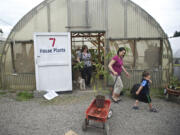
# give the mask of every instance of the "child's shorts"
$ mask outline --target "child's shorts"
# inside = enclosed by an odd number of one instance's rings
[[[145,103],[151,103],[151,98],[149,94],[141,94],[141,92],[138,96],[137,94],[135,98],[137,99],[135,100],[138,100]]]

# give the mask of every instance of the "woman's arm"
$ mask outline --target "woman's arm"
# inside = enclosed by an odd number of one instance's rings
[[[108,67],[111,72],[115,75],[118,75],[118,73],[114,71],[114,68],[113,70],[112,66],[115,62],[116,61],[112,59],[109,64]]]
[[[96,64],[93,60],[93,59],[90,52],[89,51],[90,55],[90,60],[92,65],[95,64]]]
[[[80,64],[80,59],[77,55],[77,60]]]
[[[80,62],[80,57],[82,57],[82,53],[81,52],[77,54],[77,59],[76,59],[80,64],[81,60]]]
[[[122,68],[125,73],[128,78],[129,76],[129,74],[124,67],[123,65]]]

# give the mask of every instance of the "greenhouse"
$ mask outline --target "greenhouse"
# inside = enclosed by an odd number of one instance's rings
[[[131,76],[131,78],[127,79],[122,75],[125,88],[131,88],[133,84],[138,83],[141,79],[141,74],[143,70],[147,70],[151,72],[153,84],[153,87],[161,87],[168,82],[170,77],[172,74],[173,65],[172,50],[167,36],[157,21],[143,9],[136,4],[129,0],[45,0],[25,15],[22,18],[14,27],[10,33],[4,45],[1,61],[1,84],[4,89],[23,89],[32,90],[36,89],[35,78],[34,51],[34,43],[33,38],[34,32],[71,32],[71,45],[73,57],[72,58],[72,62],[75,57],[75,52],[79,50],[83,45],[87,45],[92,53],[94,60],[99,63],[103,64],[105,70],[107,70],[107,65],[113,54],[115,54],[119,47],[125,47],[127,51],[126,56],[124,60],[124,64]],[[107,86],[112,84],[111,78],[105,79]]]

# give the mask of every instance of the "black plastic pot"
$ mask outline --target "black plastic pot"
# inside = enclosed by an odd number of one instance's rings
[[[105,97],[106,96],[98,95],[96,97],[96,104],[97,108],[103,108],[104,107]]]
[[[103,80],[104,79],[104,75],[99,75],[99,79]]]

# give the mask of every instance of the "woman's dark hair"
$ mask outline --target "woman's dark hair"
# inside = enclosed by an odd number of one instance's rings
[[[119,56],[119,52],[124,51],[125,51],[125,54],[124,55],[126,54],[126,49],[124,47],[120,47],[117,52],[118,57]],[[123,56],[123,57],[124,57],[124,56]]]
[[[147,71],[143,71],[142,76],[143,78],[149,76],[151,74]]]
[[[85,50],[83,49],[87,49],[87,53],[88,51],[89,53],[88,48],[86,45],[83,45],[81,51],[82,52]]]

